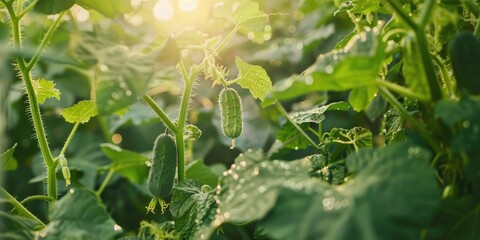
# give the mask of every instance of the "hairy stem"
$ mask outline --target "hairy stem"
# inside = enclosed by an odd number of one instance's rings
[[[57,28],[62,19],[65,12],[66,11],[62,12],[58,15],[56,20],[52,23],[41,41],[34,55],[30,61],[27,66],[27,71],[31,71],[38,61],[42,53],[46,47],[48,43],[48,42]]]
[[[154,111],[161,120],[172,132],[176,134],[178,131],[177,126],[175,126],[175,125],[166,114],[156,103],[149,95],[145,95],[144,94],[143,99]]]
[[[37,200],[43,200],[49,202],[55,201],[56,200],[47,196],[41,195],[32,195],[34,196],[30,196],[26,198],[20,202],[23,206],[24,205],[29,202]]]
[[[447,91],[447,93],[452,99],[456,97],[455,94],[454,86],[452,85],[452,81],[448,74],[447,68],[446,68],[445,64],[439,56],[435,54],[432,54],[431,56],[438,67],[440,71],[441,75],[441,77],[445,85],[445,87]]]
[[[0,185],[0,195],[11,203],[16,210],[18,211],[19,215],[29,218],[35,221],[44,228],[46,225],[19,202],[2,187]]]
[[[178,132],[175,134],[177,147],[178,163],[178,181],[185,181],[185,145],[183,132],[186,121],[187,114],[188,110],[189,100],[190,99],[194,81],[195,81],[197,74],[196,72],[192,74],[188,75],[185,67],[182,60],[180,60],[179,65],[183,79],[185,84],[182,96],[180,111],[177,124],[177,128]]]
[[[422,101],[428,101],[429,99],[425,96],[419,93],[414,92],[411,90],[407,88],[401,86],[394,83],[382,80],[377,80],[377,85],[380,86],[388,88],[388,89],[400,94]]]
[[[77,130],[80,123],[81,122],[76,122],[74,126],[69,135],[67,138],[67,139],[59,155],[64,155],[70,143],[73,138],[73,137],[76,132],[76,130]]]
[[[306,132],[290,117],[284,107],[277,101],[275,105],[277,109],[297,130],[309,141],[311,145],[318,149],[319,148],[318,144],[314,142]]]
[[[395,0],[386,0],[391,6],[393,10],[399,17],[402,20],[412,29],[416,29],[417,28],[417,24],[403,11],[401,5]]]

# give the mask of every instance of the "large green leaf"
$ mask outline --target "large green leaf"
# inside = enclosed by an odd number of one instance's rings
[[[61,12],[69,9],[75,4],[75,0],[38,0],[35,4],[35,5],[34,9],[39,12],[50,15],[53,14],[57,14]]]
[[[10,239],[15,240],[30,239],[34,239],[34,229],[37,225],[37,223],[31,219],[15,215],[0,211],[0,239]]]
[[[325,119],[324,113],[328,111],[346,111],[350,109],[350,107],[348,103],[341,101],[340,102],[336,102],[316,108],[307,111],[295,112],[291,114],[291,116],[292,120],[298,124],[305,123],[305,122],[312,123],[317,123],[317,124],[321,122]]]
[[[17,167],[17,162],[13,155],[15,151],[17,144],[15,143],[11,148],[0,154],[0,170],[15,170]]]
[[[116,15],[126,13],[133,10],[133,8],[131,5],[131,1],[129,0],[104,0],[100,1],[92,0],[76,0],[76,4],[77,4],[86,9],[92,9],[97,11],[109,18],[114,18]]]
[[[140,184],[144,182],[148,173],[148,169],[145,163],[149,160],[149,158],[141,154],[127,150],[125,150],[113,144],[105,143],[106,144],[101,144],[101,148],[104,153],[108,157],[113,161],[112,168],[118,173],[132,182]]]
[[[350,92],[348,100],[353,109],[358,112],[366,110],[370,105],[375,97],[376,97],[378,90],[379,89],[375,86],[364,86],[366,87],[361,87],[352,89]]]
[[[386,147],[382,150],[363,149],[360,153],[350,156],[347,160],[347,166],[363,165],[357,168],[356,177],[345,184],[326,191],[303,191],[295,189],[280,192],[275,207],[260,223],[268,236],[278,239],[411,239],[418,238],[422,229],[429,223],[438,205],[440,198],[440,194],[433,172],[426,163],[430,156],[426,150],[407,144]]]
[[[199,183],[192,180],[187,180],[176,185],[173,190],[173,198],[170,207],[170,212],[171,212],[175,222],[175,231],[179,233],[183,239],[192,239],[192,236],[201,228],[206,227],[213,221],[215,213],[216,206],[214,197],[215,195],[211,188],[203,189],[202,188]],[[203,191],[208,190],[210,191]]]
[[[375,84],[379,70],[384,59],[384,43],[379,39],[377,32],[371,31],[356,34],[342,50],[335,50],[319,56],[314,64],[308,68],[300,75],[294,75],[289,78],[279,82],[274,85],[270,94],[262,105],[267,106],[274,103],[277,100],[289,99],[310,93],[320,91],[343,91],[355,88],[362,87],[371,86]]]
[[[80,239],[99,240],[110,239],[117,234],[121,228],[118,226],[108,214],[96,195],[86,190],[80,189],[71,189],[68,194],[56,203],[52,211],[50,218],[50,222],[45,230],[45,232],[47,239]]]
[[[248,89],[252,94],[256,98],[263,100],[268,93],[269,93],[272,88],[272,84],[270,79],[263,67],[256,65],[252,65],[247,63],[237,56],[235,62],[239,71],[238,78],[237,76],[236,82],[243,88]]]

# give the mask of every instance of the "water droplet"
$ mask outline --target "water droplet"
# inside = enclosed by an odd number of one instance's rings
[[[69,192],[70,193],[72,194],[76,191],[74,189],[70,189]]]
[[[239,165],[243,167],[247,166],[246,165],[246,161],[241,161]]]
[[[327,65],[325,68],[325,73],[330,74],[332,74],[334,71],[334,67],[331,65]]]
[[[262,168],[265,168],[269,165],[265,162],[262,162],[261,165]]]
[[[122,227],[116,224],[115,224],[113,228],[115,232],[116,231],[121,231],[122,229]]]
[[[294,149],[296,150],[299,150],[299,147],[297,146],[296,145]]]
[[[238,180],[239,179],[239,175],[237,174],[233,174],[232,176],[234,180]]]
[[[259,175],[259,171],[260,171],[258,167],[256,167],[253,169],[252,176],[256,176]]]
[[[229,212],[225,212],[223,215],[225,219],[229,219],[231,215],[230,214]]]

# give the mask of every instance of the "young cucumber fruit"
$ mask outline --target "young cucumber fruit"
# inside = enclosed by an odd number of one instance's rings
[[[235,140],[242,132],[242,109],[241,100],[239,95],[235,89],[229,88],[225,88],[220,92],[219,99],[219,104],[221,112],[221,121],[222,131],[225,136],[232,139],[232,150],[235,146]]]
[[[177,164],[177,151],[175,141],[171,135],[165,134],[161,134],[155,141],[153,152],[153,161],[150,170],[147,182],[147,187],[149,191],[154,197],[147,208],[147,212],[149,211],[153,212],[156,204],[159,201],[161,205],[162,213],[166,207],[165,203],[162,199],[166,197],[171,193],[173,186]]]
[[[480,41],[472,33],[462,32],[455,37],[450,43],[449,49],[452,66],[457,83],[457,88],[460,90],[465,90],[472,94],[480,94]]]

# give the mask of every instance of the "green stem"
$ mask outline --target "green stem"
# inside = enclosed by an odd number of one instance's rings
[[[437,153],[441,151],[441,147],[438,145],[437,141],[435,141],[424,127],[400,104],[397,100],[387,89],[383,87],[379,87],[379,90],[390,104],[399,111],[420,134],[427,142],[432,148]]]
[[[319,148],[318,144],[314,142],[306,132],[291,118],[283,106],[277,101],[275,105],[277,109],[297,130],[309,141],[311,145],[318,149]]]
[[[480,39],[480,17],[478,17],[477,21],[476,26],[473,33],[476,38],[479,39]]]
[[[145,95],[144,94],[143,99],[154,111],[157,115],[162,121],[172,132],[176,134],[178,131],[177,127],[175,125],[166,114],[149,95]]]
[[[15,209],[17,209],[18,213],[23,216],[31,219],[35,221],[44,228],[46,225],[19,202],[2,187],[0,185],[0,195],[1,195],[12,204]]]
[[[81,122],[77,122],[77,124],[76,122],[68,137],[59,155],[64,155],[70,143],[73,138],[73,137],[76,132],[76,130],[77,130],[80,123]]]
[[[453,100],[456,96],[455,95],[454,85],[453,87],[452,82],[448,74],[448,72],[444,63],[441,58],[437,55],[436,54],[432,54],[431,56],[437,65],[440,70],[441,76],[442,79],[445,85],[446,91],[447,89],[447,93]]]
[[[47,196],[41,195],[32,195],[34,196],[30,196],[26,198],[20,202],[23,206],[24,205],[29,202],[32,201],[39,200],[43,200],[48,202],[52,202],[56,200],[52,198]]]
[[[394,0],[386,0],[392,7],[393,11],[398,15],[400,19],[404,21],[410,28],[415,29],[417,28],[417,24],[403,11],[401,5]]]
[[[106,187],[113,176],[113,175],[115,172],[116,171],[112,168],[111,168],[108,173],[98,190],[95,192],[97,196],[100,196]]]
[[[27,66],[27,71],[31,71],[38,61],[41,55],[48,43],[48,42],[57,28],[62,19],[65,12],[65,11],[59,14],[57,18],[50,26],[45,35],[41,41],[34,55],[30,61]]]
[[[407,88],[401,86],[394,83],[382,80],[377,80],[376,82],[378,86],[382,86],[387,88],[400,94],[422,101],[429,101],[428,97],[425,96],[421,94],[414,92],[411,90]]]
[[[186,121],[187,114],[188,110],[189,101],[194,82],[197,76],[196,72],[192,74],[188,75],[185,67],[182,60],[180,60],[179,65],[184,82],[185,85],[181,102],[180,111],[177,124],[177,129],[179,131],[175,134],[177,146],[178,164],[178,179],[180,182],[185,180],[185,145],[183,132]]]
[[[48,166],[47,167],[47,196],[54,199],[57,199],[57,188],[56,173],[56,169],[58,162],[54,162],[52,165]],[[51,206],[53,206],[53,201],[52,204]]]

